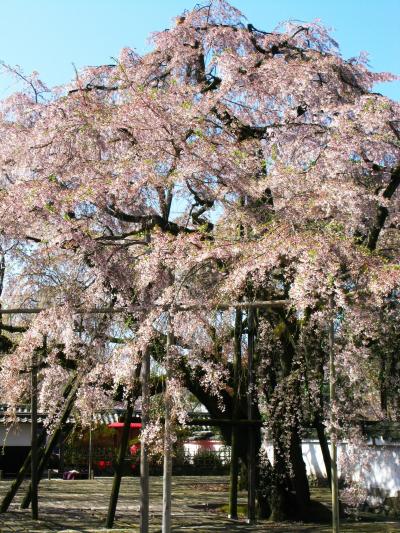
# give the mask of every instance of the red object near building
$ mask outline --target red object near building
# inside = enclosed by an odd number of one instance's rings
[[[138,436],[139,435],[139,431],[136,431],[142,429],[141,428],[142,424],[138,422],[131,422],[130,427],[130,437],[133,438]],[[133,456],[137,455],[137,454],[140,449],[140,443],[136,443],[129,447],[131,456]],[[113,429],[121,429],[125,426],[123,422],[114,422],[109,424],[108,423],[107,427]],[[135,431],[131,431],[133,430],[137,430]]]
[[[122,422],[114,422],[107,425],[108,428],[122,428],[124,427],[124,423]],[[143,426],[142,425],[141,423],[133,422],[129,425],[131,429],[136,428],[134,429],[139,429]]]

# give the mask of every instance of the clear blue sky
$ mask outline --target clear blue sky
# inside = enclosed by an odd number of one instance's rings
[[[192,8],[200,0],[0,0],[0,59],[9,64],[18,64],[27,72],[37,69],[44,81],[50,85],[60,84],[71,79],[74,74],[72,62],[78,67],[102,64],[117,56],[121,47],[130,46],[140,52],[146,51],[148,35],[153,31],[163,29],[171,25],[171,18],[179,14],[186,8]],[[339,42],[344,57],[351,57],[366,49],[370,54],[370,64],[373,70],[384,70],[400,74],[400,0],[233,0],[232,4],[239,8],[256,27],[268,30],[274,28],[280,21],[291,19],[306,21],[319,18],[327,25],[335,29],[334,36]],[[400,101],[400,81],[376,87],[379,91]],[[9,80],[0,77],[0,99],[14,89]]]

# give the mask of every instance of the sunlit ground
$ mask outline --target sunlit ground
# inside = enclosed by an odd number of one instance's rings
[[[111,478],[98,478],[92,481],[83,480],[77,481],[43,480],[40,485],[40,520],[34,523],[30,518],[30,511],[18,509],[22,490],[8,512],[0,516],[0,533],[13,532],[77,531],[86,532],[104,531],[104,526],[112,480]],[[318,533],[331,533],[330,524],[300,524],[296,523],[274,524],[263,521],[255,526],[247,526],[242,519],[238,522],[228,521],[225,513],[219,510],[227,503],[227,477],[175,477],[173,484],[173,531],[190,533],[199,532],[219,532],[272,531],[276,533],[295,533],[299,532]],[[139,520],[139,478],[123,478],[114,532],[119,533],[137,532]],[[344,532],[373,533],[390,533],[400,531],[400,522],[375,522],[379,517],[364,515],[359,522],[344,523],[340,530]],[[161,532],[162,478],[151,478],[151,533]],[[318,489],[313,492],[314,499],[329,503],[330,493],[324,489]],[[10,481],[0,481],[0,496],[4,496]],[[246,493],[240,493],[240,505],[245,505]]]

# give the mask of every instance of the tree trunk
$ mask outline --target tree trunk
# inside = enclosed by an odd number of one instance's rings
[[[296,427],[292,433],[290,453],[290,459],[293,472],[292,481],[297,507],[297,514],[299,518],[303,518],[307,516],[310,504],[310,493],[308,480],[306,471],[306,467],[303,459],[301,441]]]
[[[270,503],[271,511],[270,520],[274,522],[280,522],[288,519],[288,509],[290,508],[289,495],[287,490],[286,475],[286,467],[283,452],[279,445],[274,447],[274,461],[272,477],[272,482],[270,498]]]
[[[258,514],[259,518],[266,519],[270,517],[271,513],[271,499],[272,477],[272,466],[268,458],[261,458],[259,453],[259,460],[257,464],[257,477],[256,482],[257,492]],[[256,443],[258,440],[256,437]],[[258,453],[260,450],[259,446]],[[259,428],[258,431],[260,433]]]
[[[325,427],[318,415],[317,416],[314,424],[316,429],[323,458],[326,471],[327,479],[329,485],[330,491],[332,486],[331,481],[331,458],[328,441],[326,435],[325,431]]]

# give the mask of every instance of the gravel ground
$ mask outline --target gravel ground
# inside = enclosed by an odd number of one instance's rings
[[[39,489],[39,521],[31,521],[29,510],[19,510],[19,504],[23,491],[19,490],[19,495],[7,513],[0,515],[0,533],[16,532],[20,533],[69,532],[105,532],[104,526],[112,480],[111,478],[99,478],[90,481],[86,480],[69,481],[57,480],[42,480]],[[263,521],[254,526],[247,526],[243,520],[236,522],[228,520],[224,514],[215,509],[227,503],[227,477],[188,477],[174,477],[172,515],[173,531],[191,533],[253,532],[294,533],[331,533],[330,525],[293,523],[275,524]],[[113,533],[131,533],[138,532],[139,516],[139,478],[123,478]],[[376,517],[364,515],[360,522],[344,523],[341,528],[342,532],[363,533],[389,533],[400,532],[400,522],[370,522]],[[156,477],[151,479],[151,533],[161,532],[162,478]],[[317,500],[329,502],[329,491],[319,489],[313,493]],[[0,498],[4,495],[10,482],[0,481]],[[246,493],[240,493],[240,503],[246,503]]]

